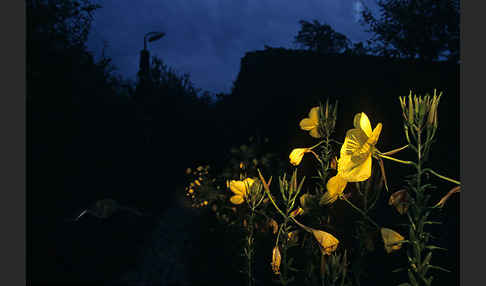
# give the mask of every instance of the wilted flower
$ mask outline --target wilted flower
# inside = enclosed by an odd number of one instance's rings
[[[277,222],[273,219],[270,219],[268,223],[268,224],[272,229],[273,234],[276,234],[278,230],[278,226]]]
[[[251,178],[247,178],[242,181],[238,181],[234,180],[230,181],[229,184],[230,190],[236,195],[233,195],[230,199],[231,203],[238,205],[244,202],[245,199],[244,199],[247,194],[248,190],[252,185],[255,181]]]
[[[461,188],[461,186],[457,186],[452,189],[443,197],[441,199],[435,206],[435,207],[439,207],[441,208],[443,207],[445,203],[451,195],[457,192],[460,192]]]
[[[391,253],[392,251],[399,250],[401,247],[401,243],[398,243],[404,240],[404,237],[398,233],[390,229],[386,228],[382,228],[380,229],[382,237],[382,238],[384,242],[384,246],[387,253]]]
[[[330,168],[333,169],[337,169],[337,162],[338,160],[336,155],[334,158],[333,157],[330,163]]]
[[[311,229],[314,236],[320,245],[322,250],[323,254],[329,255],[336,250],[339,243],[339,240],[329,233],[319,230]]]
[[[301,120],[299,126],[300,124],[301,129],[308,131],[310,131],[310,135],[315,138],[319,138],[322,136],[319,132],[319,107],[318,106],[312,108],[309,113],[308,118],[305,118]]]
[[[192,171],[191,168],[187,168],[186,170],[186,174],[189,174],[187,175],[191,174]]]
[[[294,230],[296,231],[288,232],[287,236],[288,234],[288,242],[291,243],[296,243],[298,239],[298,230]]]
[[[303,209],[299,207],[299,208],[296,209],[290,213],[290,217],[295,217],[304,213],[304,210]]]
[[[406,213],[408,209],[409,205],[409,195],[406,190],[400,190],[395,192],[390,196],[388,204],[394,206],[398,212],[402,215]]]
[[[271,264],[274,274],[280,274],[279,267],[280,269],[281,259],[281,255],[278,246],[275,246],[273,249],[272,256],[272,260]]]

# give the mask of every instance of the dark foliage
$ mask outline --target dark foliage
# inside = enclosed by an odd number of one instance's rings
[[[348,49],[351,44],[350,40],[344,35],[335,31],[329,24],[322,24],[315,20],[312,22],[302,20],[298,23],[301,25],[301,29],[295,37],[294,42],[309,50],[327,54],[332,53],[339,53]]]
[[[379,9],[379,17],[375,17],[369,8],[364,9],[362,15],[362,24],[368,27],[368,31],[373,33],[374,35],[371,41],[374,45],[374,49],[377,54],[392,57],[402,57],[410,59],[417,59],[428,61],[440,59],[441,56],[446,57],[453,62],[457,62],[459,58],[459,35],[460,7],[459,0],[436,1],[432,0],[380,0],[377,2]]]

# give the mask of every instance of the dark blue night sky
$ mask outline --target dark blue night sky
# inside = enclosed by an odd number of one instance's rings
[[[146,32],[161,31],[166,33],[166,37],[149,45],[151,54],[160,57],[171,67],[182,73],[189,73],[196,87],[213,92],[229,92],[239,70],[240,60],[247,51],[260,50],[265,46],[292,48],[294,37],[300,29],[299,20],[318,20],[322,23],[329,23],[336,31],[345,35],[353,42],[364,41],[369,38],[364,27],[357,23],[361,2],[373,7],[373,1],[347,0],[230,0],[144,0],[132,1],[106,0],[97,2],[104,7],[96,11],[88,45],[89,49],[99,58],[105,42],[108,46],[105,51],[106,56],[111,57],[119,73],[126,78],[134,78],[138,69],[139,53],[143,46],[143,37]]]

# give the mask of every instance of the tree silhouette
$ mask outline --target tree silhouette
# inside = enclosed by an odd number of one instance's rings
[[[299,21],[301,29],[298,34],[295,38],[294,42],[304,48],[321,53],[337,53],[345,51],[350,46],[350,42],[345,35],[339,33],[335,31],[330,25],[326,24],[322,24],[315,20],[312,22],[303,20]]]
[[[374,51],[380,55],[413,59],[417,58],[426,61],[437,60],[442,56],[447,56],[450,60],[457,61],[459,56],[459,17],[460,13],[459,0],[438,1],[432,0],[379,0],[377,3],[380,17],[376,18],[368,7],[363,10],[361,24],[368,27],[367,31],[374,34],[370,42],[374,43]]]

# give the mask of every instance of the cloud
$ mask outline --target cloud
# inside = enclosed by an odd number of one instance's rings
[[[181,0],[174,1],[160,0],[145,0],[131,1],[107,0],[100,3],[103,7],[96,12],[88,46],[96,55],[100,55],[104,39],[110,44],[105,54],[111,57],[123,76],[134,77],[138,69],[139,52],[143,47],[143,35],[151,31],[162,31],[166,33],[165,37],[149,45],[151,54],[160,57],[170,66],[181,72],[190,74],[192,80],[197,87],[214,92],[228,92],[239,71],[240,60],[247,51],[263,49],[264,45],[293,48],[293,39],[299,29],[298,20],[317,20],[328,23],[337,31],[344,34],[354,41],[366,40],[367,35],[355,20],[357,1],[319,0],[296,1],[292,0]]]

